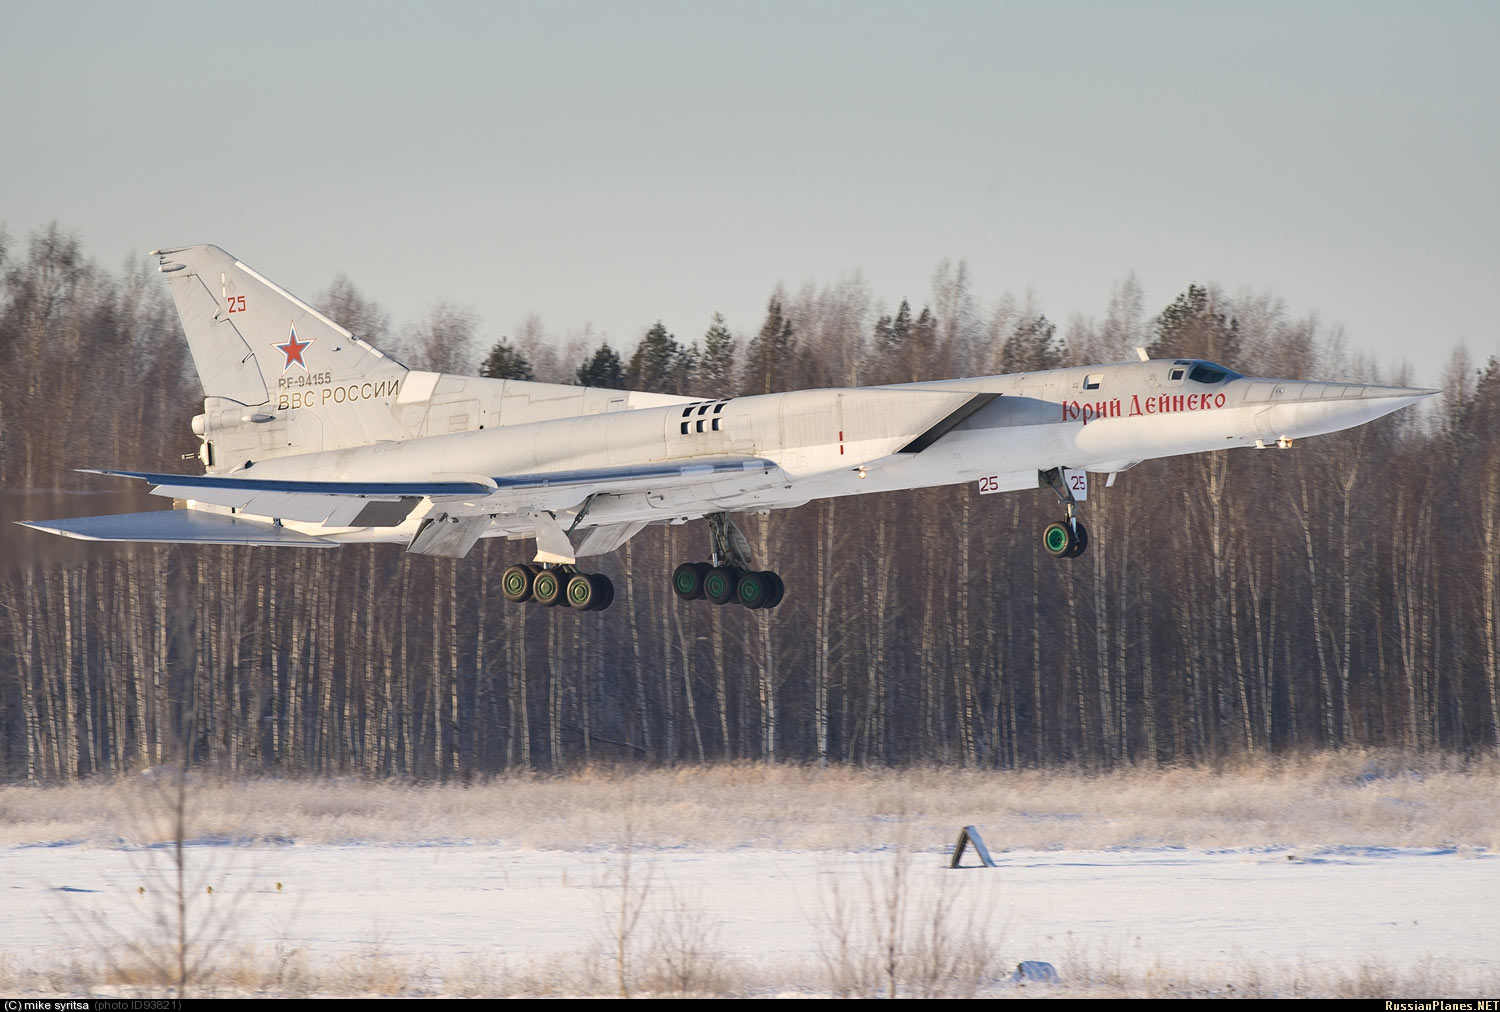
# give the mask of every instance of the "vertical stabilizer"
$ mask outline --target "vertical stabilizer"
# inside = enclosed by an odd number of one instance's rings
[[[172,293],[205,395],[205,411],[195,422],[195,430],[204,441],[202,458],[209,471],[238,468],[255,459],[302,453],[404,436],[393,410],[409,370],[216,246],[200,245],[153,251]]]
[[[200,245],[154,251],[168,280],[206,397],[221,398],[249,406],[277,405],[283,393],[376,374],[405,374],[403,367],[216,246]]]

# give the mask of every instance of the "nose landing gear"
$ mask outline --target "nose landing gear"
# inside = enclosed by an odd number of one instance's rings
[[[1073,558],[1082,555],[1089,545],[1088,530],[1077,516],[1077,507],[1079,499],[1075,497],[1073,485],[1077,481],[1085,499],[1087,494],[1087,477],[1082,471],[1068,476],[1062,468],[1055,468],[1040,472],[1041,483],[1053,489],[1064,506],[1065,516],[1063,521],[1050,524],[1045,528],[1042,537],[1043,545],[1049,554],[1057,558]]]

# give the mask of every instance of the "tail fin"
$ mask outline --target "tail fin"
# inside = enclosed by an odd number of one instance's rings
[[[205,395],[204,412],[194,419],[194,431],[202,441],[200,457],[210,473],[234,470],[258,459],[330,449],[407,436],[395,417],[395,405],[409,370],[212,244],[153,251],[168,281]]]
[[[206,397],[230,400],[246,406],[277,405],[283,392],[304,390],[314,386],[390,373],[394,379],[405,373],[406,369],[216,246],[200,245],[153,251],[168,281]]]

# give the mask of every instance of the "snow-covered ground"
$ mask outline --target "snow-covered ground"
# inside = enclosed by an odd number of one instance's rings
[[[1372,844],[1382,825],[1349,826],[1358,844],[1145,845],[1010,847],[1005,819],[979,823],[1000,867],[949,870],[946,855],[960,822],[937,838],[926,817],[871,814],[857,843],[820,847],[777,844],[792,831],[761,824],[740,843],[694,844],[691,819],[676,843],[662,843],[660,825],[672,822],[672,799],[635,797],[622,830],[619,813],[574,814],[575,842],[538,845],[505,837],[455,839],[428,821],[390,830],[383,839],[338,842],[317,831],[243,841],[214,836],[186,846],[190,931],[196,944],[217,941],[204,982],[222,992],[454,993],[617,993],[621,912],[642,914],[627,932],[626,977],[632,990],[662,989],[669,977],[688,989],[727,994],[878,994],[892,982],[876,949],[899,950],[898,991],[1024,993],[1005,976],[1021,960],[1049,961],[1063,978],[1056,994],[1300,994],[1495,997],[1500,990],[1500,862],[1494,849],[1463,839],[1413,846],[1404,815],[1389,826],[1401,846]],[[94,834],[62,837],[11,820],[12,841],[0,851],[0,990],[40,993],[119,993],[132,945],[166,943],[175,909],[171,845],[140,846]],[[806,820],[808,838],[833,841],[848,813],[821,811],[779,780],[787,821]],[[405,793],[410,810],[431,812],[420,790]],[[1482,796],[1494,788],[1488,773],[1469,785]],[[1079,833],[1092,840],[1109,833],[1096,825]],[[342,966],[342,975],[316,973],[318,966]]]
[[[1255,968],[1267,984],[1301,974],[1337,976],[1370,967],[1402,973],[1438,962],[1459,980],[1500,976],[1500,910],[1496,855],[1451,850],[1335,848],[1300,855],[1281,850],[1150,850],[1002,852],[996,869],[947,869],[941,854],[693,850],[633,851],[632,874],[648,889],[637,943],[647,946],[660,910],[692,908],[712,930],[714,950],[772,987],[820,989],[821,953],[831,953],[834,890],[860,904],[884,891],[898,862],[908,861],[908,905],[914,916],[935,900],[954,910],[977,909],[999,970],[1026,958],[1051,961],[1065,978],[1192,976],[1233,981]],[[484,964],[524,966],[548,956],[563,975],[561,958],[610,951],[620,898],[620,851],[523,851],[486,843],[431,845],[193,846],[188,849],[189,875],[200,917],[211,910],[228,921],[219,931],[231,947],[301,951],[321,959],[375,953],[433,970],[439,989],[444,969]],[[133,937],[149,934],[170,853],[67,845],[7,849],[0,954],[17,966],[38,967],[69,956],[87,964],[102,930]]]

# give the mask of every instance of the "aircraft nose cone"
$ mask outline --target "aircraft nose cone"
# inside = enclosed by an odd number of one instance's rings
[[[1261,428],[1274,437],[1303,437],[1338,431],[1369,422],[1441,392],[1436,389],[1341,383],[1309,382],[1297,389],[1294,384],[1277,384],[1271,408],[1258,420]]]

